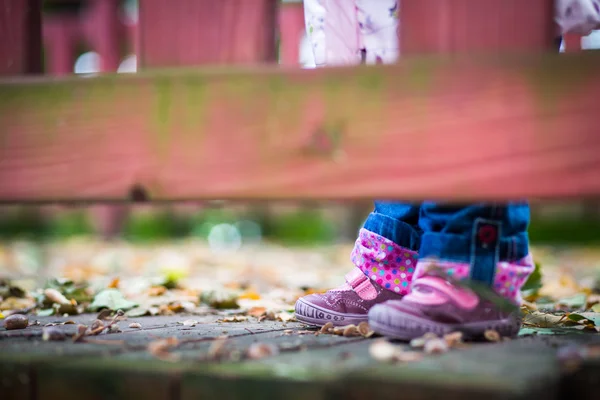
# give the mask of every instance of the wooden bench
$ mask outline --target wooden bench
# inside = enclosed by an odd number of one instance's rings
[[[554,31],[551,0],[476,0],[403,0],[400,39],[404,58],[398,65],[309,71],[275,66],[276,0],[244,1],[180,1],[177,8],[169,0],[145,0],[140,7],[138,60],[144,71],[134,76],[104,76],[91,79],[13,76],[41,71],[39,0],[0,0],[0,36],[7,39],[0,44],[0,72],[7,76],[0,81],[0,202],[36,202],[231,199],[403,199],[488,200],[568,198],[599,195],[600,138],[597,134],[597,98],[600,91],[600,56],[594,53],[561,56],[550,53]],[[213,67],[163,70],[158,68],[212,63]],[[182,35],[192,37],[185,43],[197,43],[193,50],[179,45]],[[219,28],[214,21],[224,21],[227,15],[232,24]],[[201,21],[185,15],[202,16]],[[476,53],[493,53],[475,58]]]

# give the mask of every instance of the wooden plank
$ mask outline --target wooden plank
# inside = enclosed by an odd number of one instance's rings
[[[42,72],[41,31],[41,5],[40,0],[0,0],[0,76],[5,75],[37,74]]]
[[[286,66],[299,66],[300,56],[300,48],[301,40],[305,32],[304,8],[302,2],[286,2],[281,4],[279,11],[280,49],[280,64]]]
[[[309,70],[269,68],[237,70],[190,70],[85,79],[7,81],[0,83],[0,200],[5,201],[108,200],[145,199],[157,200],[216,199],[399,199],[500,200],[520,198],[559,198],[600,195],[600,137],[597,133],[597,98],[600,91],[600,54],[593,53],[503,58],[494,60],[406,60],[395,66]]]
[[[535,52],[550,51],[555,37],[554,10],[554,0],[401,0],[401,22],[399,31],[402,55],[437,54]]]
[[[275,43],[277,0],[180,0],[176,2],[169,0],[146,0],[139,3],[139,26],[140,44],[138,61],[141,67],[166,67],[188,65],[215,64],[252,64],[275,61],[276,54]]]

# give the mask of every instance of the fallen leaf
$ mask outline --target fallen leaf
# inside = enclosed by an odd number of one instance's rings
[[[382,362],[390,362],[394,360],[396,353],[396,346],[395,346],[384,339],[380,339],[371,344],[369,348],[369,353],[373,359]]]
[[[463,335],[463,334],[464,333],[456,331],[458,332],[454,332],[444,335],[443,339],[445,340],[446,344],[450,347],[455,347],[460,344],[462,343]]]
[[[489,329],[485,331],[484,334],[485,339],[491,342],[498,342],[501,340],[501,336],[500,335],[497,331],[492,329]]]
[[[36,313],[36,315],[41,317],[50,316],[54,315],[55,311],[53,308],[49,308],[51,309],[46,309],[38,310]]]
[[[149,343],[147,348],[150,354],[159,359],[166,361],[178,361],[179,357],[170,353],[169,350],[178,345],[179,343],[178,339],[174,337],[169,337],[171,338],[162,339],[155,341]]]
[[[35,300],[30,298],[24,298],[10,297],[0,302],[0,310],[6,311],[15,310],[26,310],[31,308],[35,306],[36,304]]]
[[[600,303],[596,303],[598,304],[593,305],[591,308],[592,311],[598,313],[600,313]]]
[[[330,333],[334,327],[332,322],[327,322],[326,324],[321,327],[320,332],[323,333]]]
[[[110,288],[114,289],[118,289],[120,283],[120,279],[118,277],[113,279],[112,280],[107,287]]]
[[[285,312],[281,312],[276,315],[276,319],[282,322],[287,322],[294,321],[296,320],[293,314],[291,313]]]
[[[134,323],[136,322],[129,324],[129,328],[136,329],[142,329],[142,325],[139,323]]]
[[[226,317],[220,320],[222,322],[243,322],[248,320],[248,317],[244,316],[234,315],[235,316],[227,317]]]
[[[227,291],[210,291],[203,293],[200,297],[200,301],[214,308],[219,309],[235,309],[239,308],[238,299],[237,295],[235,293]]]
[[[238,298],[241,299],[259,300],[261,297],[257,292],[253,291],[248,291],[241,294],[240,294]]]
[[[200,322],[193,320],[187,320],[181,323],[181,324],[185,326],[189,326],[192,327],[198,324]]]
[[[69,305],[71,304],[69,300],[62,294],[57,290],[52,288],[49,288],[44,290],[44,294],[47,300],[53,303],[55,303],[63,305]]]
[[[364,321],[360,323],[359,324],[357,328],[359,332],[363,337],[367,338],[371,337],[374,333],[374,331],[370,329],[370,327],[367,322]]]
[[[225,347],[228,341],[226,335],[225,337],[221,337],[216,339],[215,341],[211,343],[211,345],[208,350],[208,355],[207,353],[208,358],[212,360],[221,358],[224,355],[225,351]]]
[[[248,311],[248,315],[252,316],[257,318],[264,315],[266,312],[267,311],[265,307],[253,307]]]
[[[528,278],[526,282],[523,286],[521,290],[527,292],[528,290],[532,294],[536,294],[538,290],[542,287],[542,282],[541,265],[536,262],[534,270]]]
[[[533,312],[525,314],[523,321],[523,325],[530,325],[538,327],[545,328],[553,327],[557,326],[563,321],[564,317],[538,311],[533,311]]]
[[[97,294],[94,298],[93,302],[88,308],[92,311],[96,311],[101,309],[106,308],[113,310],[128,310],[132,309],[138,305],[135,302],[125,299],[123,295],[119,290],[115,289],[105,289]]]
[[[96,335],[101,333],[105,328],[103,321],[99,320],[95,320],[92,324],[88,333],[91,335]]]
[[[423,354],[419,352],[409,351],[397,351],[394,357],[397,361],[404,362],[414,362],[419,361],[423,359]]]
[[[445,340],[437,338],[435,339],[427,340],[424,345],[424,352],[427,354],[439,354],[446,353],[449,349],[448,345]]]
[[[560,305],[565,306],[571,309],[580,309],[584,307],[585,307],[587,300],[587,295],[582,293],[567,298],[561,299],[557,301],[557,305]]]
[[[342,335],[345,337],[349,337],[360,336],[360,334],[356,326],[352,324],[345,327],[344,328]]]
[[[268,343],[254,343],[250,345],[246,353],[247,357],[254,360],[272,356],[276,355],[280,352],[278,348],[272,344]]]
[[[66,334],[65,336],[64,332],[57,328],[53,327],[45,327],[44,329],[43,327],[42,340],[45,341],[62,341],[66,339]]]
[[[139,317],[147,315],[150,313],[149,309],[142,307],[136,307],[126,312],[126,315],[129,317]]]
[[[109,309],[102,309],[97,316],[96,319],[100,320],[104,320],[108,319],[112,316],[113,310]]]
[[[155,296],[153,297],[160,296],[166,293],[167,289],[163,286],[154,286],[150,288],[149,287],[148,294],[150,296]]]

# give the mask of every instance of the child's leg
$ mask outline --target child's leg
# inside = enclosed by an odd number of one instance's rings
[[[399,203],[375,202],[375,209],[369,216],[360,232],[350,259],[356,267],[344,277],[346,282],[340,287],[321,294],[313,294],[299,299],[295,307],[296,317],[299,321],[315,325],[322,325],[328,322],[338,325],[356,324],[368,320],[368,312],[374,306],[389,300],[397,300],[408,293],[418,260],[417,250],[420,243],[420,230],[417,223],[420,207]]]
[[[534,268],[529,252],[527,229],[529,221],[529,206],[524,203],[511,203],[507,205],[479,204],[457,207],[429,202],[422,204],[419,225],[423,230],[419,252],[419,260],[410,294],[398,301],[391,301],[371,309],[369,321],[375,330],[383,334],[401,339],[409,339],[420,336],[427,332],[443,334],[458,330],[468,335],[480,335],[487,329],[495,329],[506,336],[518,333],[520,323],[513,306],[521,304],[520,289]],[[494,292],[477,290],[476,284],[493,288]],[[497,302],[498,298],[504,298],[506,308]],[[467,288],[460,280],[470,282]]]
[[[356,268],[346,275],[346,283],[340,287],[323,294],[316,294],[300,298],[296,304],[296,318],[302,322],[319,325],[331,322],[337,325],[355,324],[366,320],[370,307],[388,300],[398,299],[407,293],[417,262],[417,250],[420,244],[419,207],[400,203],[376,202],[375,208],[361,230],[351,257]],[[393,62],[397,56],[397,18],[395,0],[357,1],[357,7],[352,0],[304,0],[307,28],[313,47],[317,66],[336,65],[350,65],[360,63],[361,41],[367,53],[367,62],[373,63],[377,60],[384,63]]]

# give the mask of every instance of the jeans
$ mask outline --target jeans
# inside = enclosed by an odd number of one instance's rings
[[[525,257],[529,252],[527,231],[530,219],[529,205],[524,202],[512,202],[504,204],[482,203],[459,206],[433,202],[426,202],[416,205],[394,202],[377,201],[373,212],[369,216],[364,224],[364,228],[391,240],[399,245],[419,252],[420,259],[433,258],[471,264],[471,279],[491,285],[494,278],[496,265],[499,261],[516,261]]]

